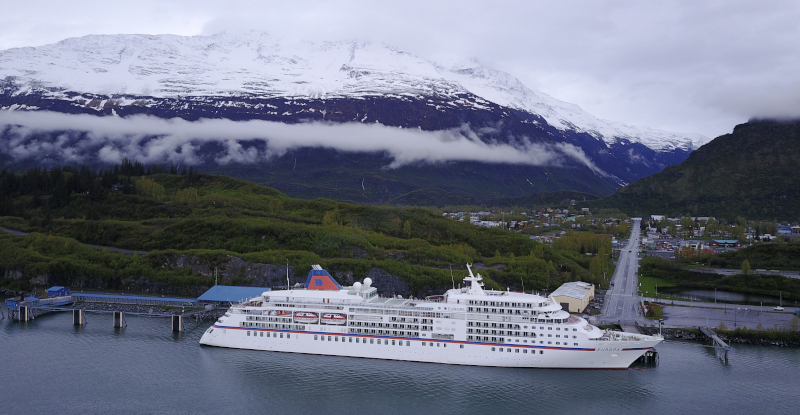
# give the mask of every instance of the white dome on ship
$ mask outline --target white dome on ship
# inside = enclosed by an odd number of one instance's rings
[[[369,288],[370,287],[372,283],[372,279],[368,277],[364,279],[364,283],[363,283],[365,288]]]
[[[353,284],[353,288],[358,291],[360,291],[362,287],[362,284],[360,282],[356,282]]]

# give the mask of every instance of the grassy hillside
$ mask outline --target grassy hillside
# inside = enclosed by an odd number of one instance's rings
[[[129,163],[110,171],[94,173],[85,169],[33,170],[23,175],[4,171],[0,176],[0,226],[37,234],[29,236],[0,235],[0,284],[21,288],[47,284],[185,293],[191,293],[213,284],[213,268],[222,273],[226,283],[279,285],[286,280],[275,267],[290,263],[293,283],[303,281],[311,265],[319,262],[346,284],[376,272],[391,276],[401,288],[398,292],[419,296],[441,291],[452,286],[450,267],[455,271],[456,284],[464,276],[465,264],[490,260],[500,268],[481,271],[489,279],[487,287],[545,289],[569,280],[596,278],[583,266],[561,252],[511,232],[478,227],[441,217],[426,209],[350,205],[325,199],[305,200],[290,198],[273,189],[224,176],[151,169]],[[149,255],[135,257],[84,247],[76,242],[147,251]]]
[[[611,196],[595,204],[610,207],[616,207],[630,215],[666,214],[671,216],[682,215],[708,215],[730,219],[742,216],[753,219],[800,221],[800,175],[796,172],[800,161],[800,122],[755,121],[737,126],[732,133],[721,136],[692,153],[687,160],[677,165],[667,167],[664,171],[642,179],[619,190]]]

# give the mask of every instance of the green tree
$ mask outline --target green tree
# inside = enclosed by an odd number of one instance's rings
[[[411,225],[410,221],[406,220],[403,225],[402,231],[405,237],[410,237],[412,232]]]
[[[750,273],[752,269],[750,263],[746,258],[742,263],[741,266],[741,270],[743,274],[748,274]]]

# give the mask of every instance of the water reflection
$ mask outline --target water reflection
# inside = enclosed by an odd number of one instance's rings
[[[780,299],[777,297],[755,294],[749,294],[737,293],[720,290],[715,290],[675,287],[658,288],[659,293],[675,297],[685,298],[687,300],[706,302],[714,302],[716,297],[716,303],[739,304],[757,306],[763,305],[771,307],[779,305]],[[800,305],[796,300],[788,301],[784,299],[783,306],[791,306]]]

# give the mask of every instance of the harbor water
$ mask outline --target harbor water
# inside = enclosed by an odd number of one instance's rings
[[[211,322],[195,323],[189,319],[185,333],[172,334],[167,319],[128,317],[126,329],[112,329],[111,315],[87,314],[88,325],[75,327],[69,313],[51,313],[25,323],[0,320],[0,368],[3,378],[0,388],[0,413],[278,413],[374,414],[417,413],[464,414],[538,413],[637,414],[697,413],[712,414],[751,413],[796,413],[800,400],[800,349],[734,345],[725,366],[716,357],[713,349],[696,342],[666,342],[658,346],[660,365],[651,368],[622,370],[560,370],[485,368],[200,347],[198,339]]]

